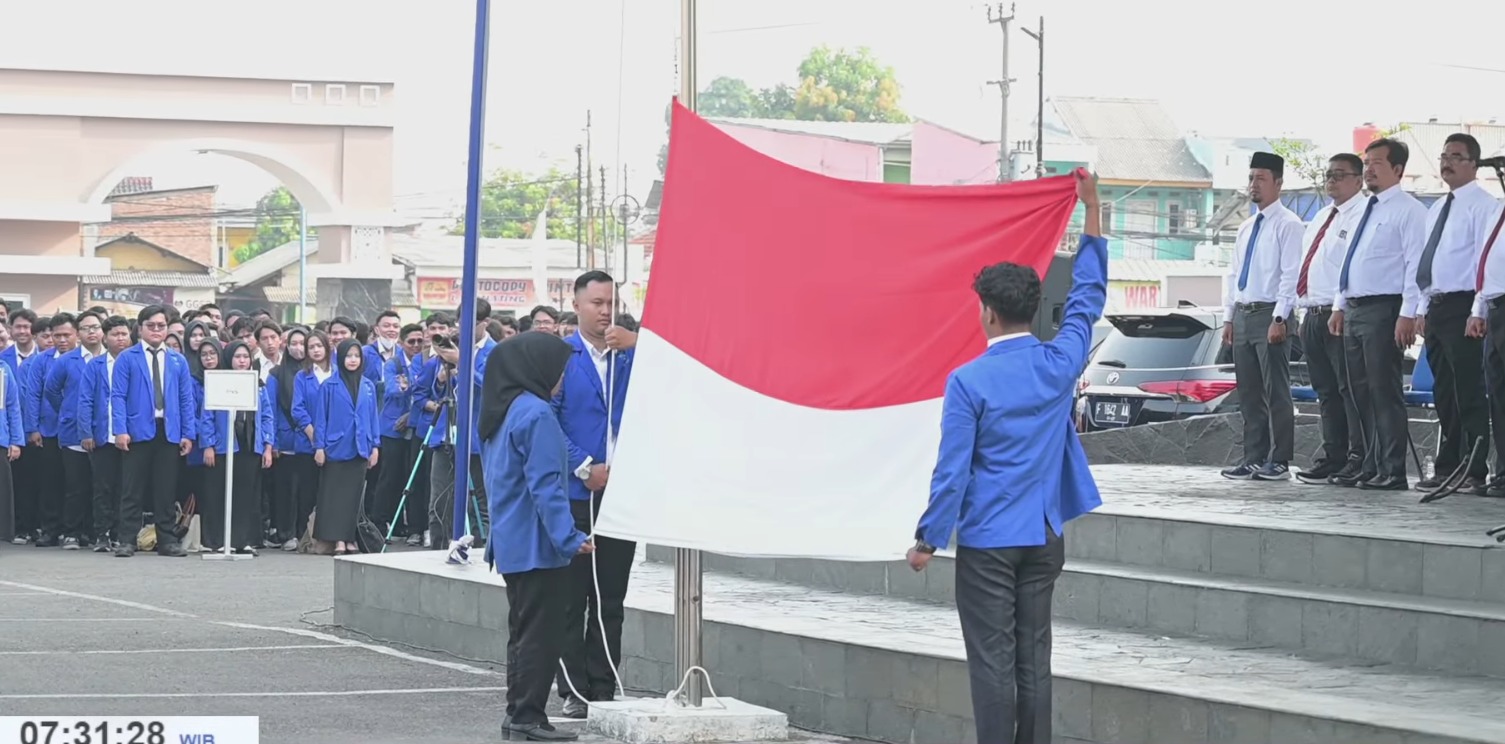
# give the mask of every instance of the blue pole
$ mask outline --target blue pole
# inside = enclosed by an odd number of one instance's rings
[[[475,34],[466,200],[464,250],[461,287],[459,362],[456,402],[457,425],[454,449],[454,502],[452,539],[459,540],[465,533],[469,495],[469,465],[470,459],[475,360],[474,336],[476,324],[475,311],[483,170],[485,106],[487,73],[490,0],[476,0]]]

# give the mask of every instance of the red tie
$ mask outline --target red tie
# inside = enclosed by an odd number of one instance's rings
[[[1484,286],[1485,274],[1485,267],[1490,251],[1501,231],[1502,224],[1505,224],[1505,211],[1502,211],[1501,217],[1497,222],[1482,252],[1477,271],[1476,282],[1476,292],[1482,292]]]
[[[1308,277],[1310,265],[1328,229],[1338,213],[1338,209],[1335,205],[1332,209],[1329,216],[1320,229],[1313,242],[1301,267],[1297,285],[1297,292],[1299,297],[1305,297],[1308,290]]]

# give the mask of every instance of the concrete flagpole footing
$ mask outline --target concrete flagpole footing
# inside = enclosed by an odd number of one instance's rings
[[[586,728],[589,732],[628,744],[699,744],[717,742],[783,741],[788,739],[788,719],[786,714],[731,698],[706,696],[701,707],[684,707],[661,698],[636,699],[590,704]]]

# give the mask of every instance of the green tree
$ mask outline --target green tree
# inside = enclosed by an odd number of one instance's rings
[[[572,240],[576,237],[576,205],[580,202],[575,173],[566,174],[557,168],[550,168],[545,174],[530,174],[515,170],[499,169],[489,176],[482,188],[481,235],[490,238],[522,238],[531,237],[539,213],[547,207],[547,237]],[[462,212],[449,232],[458,235],[464,234],[464,216]]]
[[[717,117],[755,118],[763,116],[759,94],[741,78],[723,76],[714,79],[697,97],[697,109],[702,115]]]
[[[256,228],[252,240],[234,251],[234,257],[238,263],[243,263],[261,254],[299,238],[301,227],[301,205],[286,187],[279,186],[260,198],[255,209]]]
[[[795,118],[802,120],[860,122],[905,122],[909,119],[899,106],[900,90],[893,68],[878,61],[865,46],[853,51],[829,48],[823,45],[812,50],[798,68],[800,83],[794,94]]]

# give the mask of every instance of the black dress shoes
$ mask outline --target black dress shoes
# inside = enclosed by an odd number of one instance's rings
[[[1362,490],[1389,491],[1402,491],[1409,490],[1409,485],[1405,477],[1388,476],[1377,476],[1369,480],[1358,483],[1357,487]]]
[[[512,741],[566,742],[578,740],[578,735],[572,732],[562,731],[547,723],[529,724],[519,724],[508,720],[502,724],[502,739]]]

